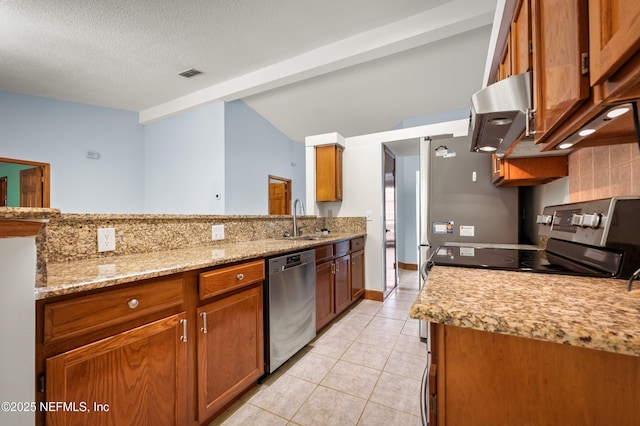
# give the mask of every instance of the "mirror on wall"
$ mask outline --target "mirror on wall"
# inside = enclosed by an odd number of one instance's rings
[[[0,206],[13,207],[50,207],[50,165],[47,163],[43,163],[24,160],[5,158],[0,158]]]
[[[268,187],[269,211],[269,215],[291,215],[291,188],[292,180],[275,176],[269,175]]]

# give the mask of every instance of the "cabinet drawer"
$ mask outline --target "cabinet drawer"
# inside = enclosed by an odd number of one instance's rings
[[[68,300],[48,304],[44,306],[44,343],[105,328],[177,306],[183,304],[183,282],[181,278],[174,278],[148,283],[126,288],[112,290],[102,293],[83,296]]]
[[[334,247],[332,243],[328,245],[321,246],[315,248],[315,253],[316,263],[318,263],[324,260],[324,259],[328,259],[332,258],[334,253],[333,250]]]
[[[364,248],[364,237],[359,237],[361,238],[357,238],[350,240],[350,250],[351,252],[360,250]]]
[[[350,241],[342,241],[335,244],[335,256],[341,256],[346,254],[349,253],[350,245]]]
[[[264,280],[264,260],[259,260],[222,268],[207,272],[201,273],[199,277],[199,295],[201,300],[205,299],[255,283]]]

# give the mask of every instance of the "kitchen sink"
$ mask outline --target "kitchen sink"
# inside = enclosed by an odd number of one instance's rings
[[[318,240],[321,238],[318,236],[308,235],[304,235],[302,236],[297,236],[283,237],[283,239],[288,240]]]

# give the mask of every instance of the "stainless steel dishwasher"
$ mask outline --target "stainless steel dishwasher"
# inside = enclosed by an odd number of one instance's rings
[[[265,372],[270,373],[274,371],[308,343],[316,336],[316,301],[315,278],[315,250],[310,250],[269,259],[268,264],[268,281],[265,290],[265,298],[268,302],[265,311]]]

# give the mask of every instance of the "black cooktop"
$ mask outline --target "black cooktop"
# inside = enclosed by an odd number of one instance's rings
[[[579,263],[543,250],[494,248],[487,248],[448,246],[441,246],[433,249],[429,261],[431,266],[435,265],[517,271],[540,273],[603,277],[611,277],[615,274]]]

